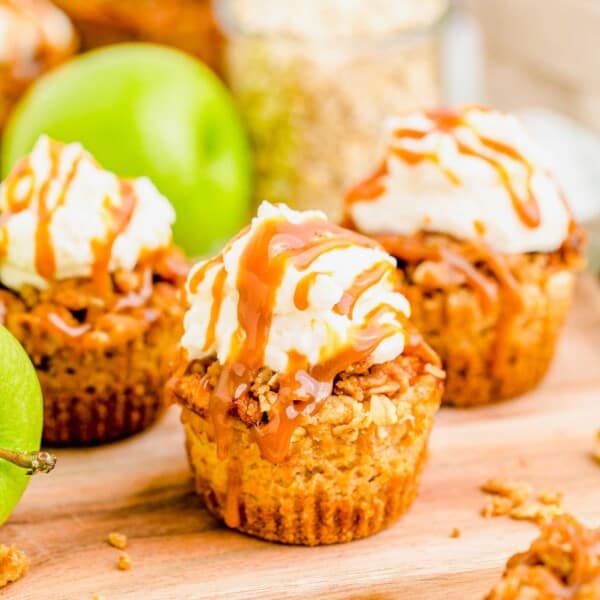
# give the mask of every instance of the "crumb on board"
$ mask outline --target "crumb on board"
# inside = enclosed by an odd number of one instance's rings
[[[486,495],[486,502],[481,511],[481,515],[486,518],[491,518],[491,517],[507,515],[514,505],[513,501],[509,498],[495,495]]]
[[[92,600],[105,600],[105,597],[103,595],[99,594],[95,594],[92,596]]]
[[[122,550],[126,549],[128,544],[128,540],[126,535],[118,532],[110,532],[107,538],[108,543],[112,546],[118,549]]]
[[[513,519],[532,521],[540,524],[546,522],[550,521],[555,517],[564,514],[563,508],[559,505],[543,504],[534,501],[527,502],[512,508],[508,515]]]
[[[117,566],[119,570],[130,570],[132,566],[132,562],[130,557],[128,553],[124,552],[120,554],[118,561]]]
[[[461,531],[457,528],[456,527],[452,529],[450,536],[452,538],[459,538],[461,535]]]
[[[538,498],[541,503],[547,505],[561,505],[563,500],[564,494],[561,492],[552,491],[548,490],[544,490],[538,493]]]
[[[24,553],[18,549],[15,545],[8,546],[0,545],[0,588],[23,577],[26,572],[29,565],[29,561]]]
[[[486,481],[481,487],[482,491],[491,494],[511,499],[514,503],[521,503],[530,497],[532,490],[532,486],[527,483],[517,481],[513,481],[499,478],[493,478]]]
[[[516,520],[525,520],[540,524],[547,522],[564,513],[562,506],[563,493],[559,492],[544,490],[538,493],[536,497],[532,486],[527,483],[497,478],[492,478],[481,485],[481,490],[486,493],[486,500],[480,514],[486,518],[498,516],[507,516]]]

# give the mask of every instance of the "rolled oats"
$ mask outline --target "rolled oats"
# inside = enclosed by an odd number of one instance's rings
[[[366,165],[371,164],[378,149],[377,133],[388,115],[440,102],[436,27],[446,9],[446,0],[347,2],[339,0],[311,0],[301,3],[277,2],[273,0],[221,0],[220,5],[227,8],[224,28],[228,34],[225,62],[226,75],[246,123],[254,149],[257,180],[256,198],[288,202],[300,208],[323,208],[334,220],[340,217],[342,196],[348,187],[365,173]]]

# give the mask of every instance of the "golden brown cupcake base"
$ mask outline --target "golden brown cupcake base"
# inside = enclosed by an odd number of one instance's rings
[[[205,373],[197,365],[172,386],[175,396],[184,406],[181,418],[185,426],[188,454],[194,475],[196,490],[204,499],[208,510],[231,527],[264,539],[291,544],[315,545],[345,542],[373,534],[397,520],[410,506],[416,494],[434,414],[439,406],[443,384],[443,374],[434,355],[427,353],[432,362],[418,354],[401,356],[393,362],[343,373],[336,379],[333,394],[324,400],[319,410],[294,432],[287,461],[279,465],[263,459],[252,437],[252,426],[247,422],[253,411],[253,406],[237,407],[243,414],[231,417],[231,439],[226,459],[219,459],[210,421],[206,418],[208,397],[200,391],[210,386],[214,376],[210,365]],[[269,373],[260,372],[253,388],[258,407],[270,403],[269,393],[276,386]]]
[[[140,343],[133,343],[117,349],[91,353],[77,361],[77,355],[66,356],[63,352],[56,361],[50,356],[46,364],[36,366],[44,392],[44,443],[54,445],[82,445],[103,443],[119,439],[139,432],[151,425],[160,415],[164,406],[162,391],[167,377],[165,365],[160,365],[164,360],[159,338],[163,337],[166,347],[174,345],[171,335],[158,335],[153,348]],[[41,366],[48,367],[48,371],[41,371]]]
[[[19,294],[0,288],[0,320],[24,346],[36,369],[44,395],[44,442],[53,445],[71,445],[94,444],[115,440],[141,431],[157,419],[163,407],[163,389],[182,329],[183,306],[180,287],[185,276],[185,265],[180,263],[181,273],[172,270],[180,255],[171,253],[171,265],[159,264],[149,267],[139,267],[136,271],[116,274],[111,278],[109,295],[97,295],[90,281],[73,279],[54,283],[48,290],[40,292],[32,288],[25,289]]]
[[[424,234],[424,244],[440,245],[465,261],[469,276],[481,277],[493,299],[482,299],[482,290],[472,284],[461,270],[450,267],[448,261],[427,259],[404,260],[400,255],[399,267],[402,277],[402,291],[411,303],[411,320],[426,340],[440,356],[447,374],[443,403],[456,406],[477,406],[514,397],[535,388],[546,373],[554,355],[557,341],[571,303],[579,257],[565,257],[559,253],[498,256],[515,283],[522,306],[515,306],[514,299],[509,298],[505,288],[478,253],[477,248],[442,235]],[[388,251],[397,256],[393,241],[381,238]]]

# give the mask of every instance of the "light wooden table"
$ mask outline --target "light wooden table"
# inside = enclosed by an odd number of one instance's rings
[[[576,304],[549,376],[537,391],[514,401],[478,410],[441,410],[432,439],[430,457],[419,498],[411,511],[400,523],[372,538],[344,545],[317,548],[287,547],[259,541],[224,529],[206,513],[191,488],[176,408],[155,428],[131,440],[92,450],[59,451],[59,466],[50,477],[36,477],[15,514],[1,530],[0,542],[19,544],[31,558],[32,567],[24,579],[0,592],[0,598],[25,600],[90,599],[95,592],[110,600],[138,598],[148,599],[339,598],[467,600],[481,598],[499,576],[509,555],[526,547],[538,531],[532,524],[500,518],[485,520],[478,514],[484,498],[477,488],[486,478],[496,474],[525,479],[537,486],[565,491],[567,508],[589,524],[600,525],[600,468],[589,456],[595,430],[600,427],[600,288],[590,277],[581,281]],[[129,535],[133,569],[124,573],[115,567],[119,552],[103,541],[112,529]],[[454,526],[462,530],[460,539],[449,538]]]

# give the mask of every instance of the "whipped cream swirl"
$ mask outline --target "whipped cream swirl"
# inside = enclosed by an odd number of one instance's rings
[[[357,360],[368,358],[371,363],[382,363],[394,359],[403,352],[407,333],[406,322],[410,312],[408,300],[395,289],[396,279],[395,261],[375,243],[362,236],[328,223],[321,211],[296,212],[285,206],[264,202],[249,227],[229,243],[219,255],[196,265],[189,275],[187,289],[190,308],[184,320],[185,329],[182,344],[191,359],[215,355],[222,364],[242,363],[246,368],[266,366],[276,371],[295,373],[307,368],[315,380],[332,382],[333,376]]]
[[[174,210],[167,200],[146,177],[126,181],[104,169],[77,143],[63,145],[44,136],[39,139],[30,155],[20,161],[0,187],[0,283],[18,292],[27,284],[40,289],[46,289],[51,281],[72,278],[89,278],[121,269],[132,270],[143,256],[170,245],[172,239],[171,226],[175,219]]]
[[[349,192],[346,198],[346,213],[359,231],[366,234],[390,234],[409,235],[423,230],[448,234],[463,240],[481,240],[497,251],[503,253],[550,252],[558,249],[567,238],[572,222],[570,210],[556,181],[548,170],[542,153],[515,117],[480,106],[469,106],[455,111],[424,111],[389,119],[385,131],[383,158],[376,172]]]

